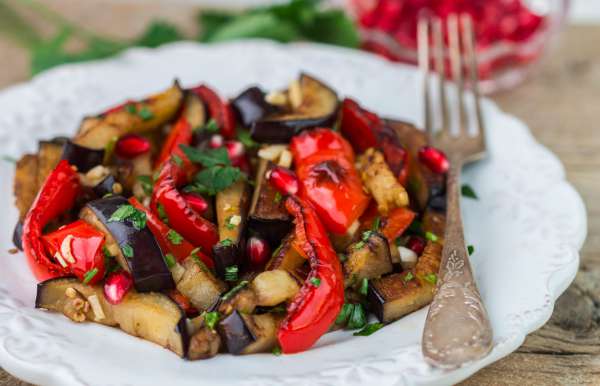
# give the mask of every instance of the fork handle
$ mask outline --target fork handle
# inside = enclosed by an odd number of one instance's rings
[[[422,350],[427,362],[440,368],[454,368],[482,357],[490,351],[492,344],[492,331],[488,316],[473,277],[465,243],[460,208],[460,175],[463,161],[458,157],[451,160],[451,166],[447,178],[447,208],[446,225],[440,270],[438,275],[437,292],[429,309],[423,333]]]

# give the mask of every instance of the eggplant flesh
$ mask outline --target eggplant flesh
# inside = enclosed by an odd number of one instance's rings
[[[75,321],[88,321],[118,328],[129,334],[155,343],[174,352],[181,357],[185,357],[188,349],[189,339],[185,315],[178,305],[167,296],[160,293],[139,293],[131,290],[118,305],[111,304],[104,298],[102,286],[86,286],[74,278],[57,278],[38,283],[37,292],[35,307],[61,313]],[[97,314],[91,300],[94,295],[104,315]],[[66,296],[70,290],[72,297]]]
[[[235,310],[220,322],[218,326],[219,333],[229,352],[235,355],[265,352],[273,349],[277,343],[277,331],[280,321],[280,319],[272,314],[267,314],[253,315],[243,314]]]
[[[371,279],[378,278],[393,271],[393,267],[389,245],[387,239],[382,235],[372,231],[367,239],[354,244],[349,247],[348,257],[343,266],[347,284],[350,285],[360,284],[363,279]],[[358,243],[363,244],[361,247]]]
[[[338,103],[337,95],[331,88],[318,80],[306,74],[301,74],[299,81],[302,97],[302,101],[299,106],[291,111],[270,115],[261,120],[254,122],[251,127],[251,137],[258,142],[265,143],[288,143],[293,136],[306,129],[322,126],[327,127],[332,126],[336,118]]]
[[[388,323],[396,320],[427,305],[432,301],[435,288],[430,284],[417,279],[406,280],[407,272],[401,272],[370,281],[368,290],[367,299],[371,310],[382,323]]]
[[[109,175],[106,177],[95,186],[92,188],[94,193],[101,198],[109,194],[114,194],[115,192],[114,186],[117,182],[113,175]]]
[[[188,257],[182,264],[185,270],[181,278],[177,281],[176,286],[177,290],[187,297],[188,297],[192,305],[200,311],[206,310],[218,300],[220,296],[227,288],[225,284],[214,277],[210,271],[196,262],[192,257]]]
[[[275,166],[272,162],[261,159],[259,165],[256,178],[255,189],[250,207],[248,221],[248,227],[251,233],[256,235],[266,240],[272,248],[277,247],[281,241],[292,229],[292,218],[286,210],[284,204],[284,200],[278,199],[277,191],[266,181],[265,175],[269,170]]]
[[[108,221],[120,206],[130,204],[123,196],[111,196],[87,203],[79,216],[101,231],[106,235],[106,244],[116,243],[119,251],[116,257],[123,268],[131,272],[135,287],[140,292],[146,292],[173,289],[175,285],[170,271],[166,264],[161,250],[150,230],[146,227],[137,230],[129,220],[119,221]],[[125,256],[124,248],[132,251],[132,256]]]
[[[67,161],[72,165],[76,166],[79,172],[84,173],[103,163],[105,152],[104,148],[100,149],[95,149],[79,145],[69,140],[64,145],[62,152],[61,159]]]
[[[239,120],[245,128],[249,128],[254,123],[269,115],[274,114],[279,110],[276,106],[272,105],[265,101],[265,93],[258,87],[254,86],[249,88],[244,91],[231,102]]]

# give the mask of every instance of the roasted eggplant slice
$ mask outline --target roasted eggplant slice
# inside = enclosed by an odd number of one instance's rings
[[[242,123],[243,127],[248,128],[255,122],[260,120],[267,116],[275,114],[279,109],[275,106],[268,103],[265,99],[265,93],[258,87],[251,87],[244,91],[237,97],[233,99],[231,103],[235,110],[239,121]]]
[[[392,274],[379,279],[372,280],[369,285],[368,294],[368,300],[370,308],[381,322],[388,323],[398,319],[425,306],[432,301],[435,291],[435,285],[440,264],[442,246],[438,243],[428,242],[424,252],[418,259],[417,264],[413,270]]]
[[[117,194],[119,189],[114,185],[118,183],[113,175],[108,175],[97,184],[93,188],[94,193],[101,198],[109,194]]]
[[[273,254],[265,269],[266,271],[273,270],[285,270],[291,273],[295,273],[297,269],[306,263],[306,259],[301,255],[298,252],[293,246],[294,235],[291,233],[284,238],[280,246]]]
[[[257,315],[242,314],[236,310],[220,322],[218,326],[218,330],[229,352],[235,355],[244,354],[248,354],[271,351],[277,343],[277,330],[281,320],[279,317],[269,313]]]
[[[264,119],[254,122],[251,127],[251,135],[254,140],[263,143],[288,143],[292,137],[303,130],[320,126],[328,127],[334,123],[338,106],[337,95],[332,89],[313,77],[303,74],[299,78],[299,87],[291,86],[287,93],[290,100],[299,99],[298,103],[292,103],[291,111],[269,115]]]
[[[122,108],[113,110],[103,115],[84,119],[74,140],[75,144],[94,149],[103,149],[117,138],[129,133],[137,133],[155,129],[170,121],[178,112],[183,100],[183,91],[176,81],[173,86],[161,93],[152,96],[141,102],[127,104],[131,108]]]
[[[288,271],[280,269],[275,270],[265,271],[255,277],[251,284],[251,289],[255,292],[257,305],[265,307],[275,306],[281,303],[286,302],[293,298],[300,289],[300,286],[297,280]]]
[[[66,160],[72,165],[76,166],[81,173],[85,173],[98,165],[102,165],[104,158],[105,152],[104,148],[100,149],[94,149],[79,145],[69,140],[64,145],[62,152],[61,159]]]
[[[37,179],[38,171],[38,159],[37,155],[27,154],[17,161],[14,182],[14,187],[15,203],[18,210],[20,219],[23,219],[27,213],[37,195],[38,189]]]
[[[215,269],[219,277],[224,278],[225,274],[225,269],[230,266],[240,266],[242,262],[243,238],[244,232],[250,200],[250,192],[246,181],[240,180],[216,195],[216,211],[220,242],[213,247],[213,257],[215,264]]]
[[[111,221],[111,216],[122,206],[130,204],[123,196],[111,196],[87,203],[80,213],[80,217],[101,231],[106,235],[106,244],[109,249],[117,252],[116,257],[122,267],[131,272],[136,289],[140,292],[158,291],[175,288],[171,273],[165,262],[160,248],[150,230],[146,226],[138,230],[129,220]]]
[[[374,232],[369,232],[367,238],[351,245],[348,252],[348,257],[343,266],[347,286],[351,286],[359,284],[364,279],[373,279],[378,278],[388,273],[392,272],[393,268],[389,246],[387,239],[381,234]]]
[[[284,207],[283,201],[274,188],[266,181],[265,174],[269,170],[275,166],[272,162],[262,159],[260,159],[256,177],[255,189],[249,211],[248,227],[252,233],[268,241],[271,247],[277,247],[281,241],[290,231],[292,227],[291,217]]]
[[[204,266],[193,257],[188,257],[182,264],[184,271],[181,277],[177,281],[176,286],[177,290],[187,297],[190,301],[192,305],[200,311],[206,310],[217,301],[220,296],[227,288],[225,284],[219,280]]]
[[[47,177],[55,168],[61,158],[63,145],[60,141],[51,140],[49,141],[41,141],[39,142],[37,178],[37,185],[39,189],[45,181]]]
[[[101,286],[88,286],[81,283],[76,278],[58,278],[45,281],[38,284],[35,307],[61,313],[73,320],[78,322],[89,321],[119,328],[129,334],[158,344],[172,351],[183,358],[186,354],[189,340],[185,315],[178,305],[167,296],[160,293],[139,293],[132,290],[124,298],[121,303],[114,305],[105,300]]]

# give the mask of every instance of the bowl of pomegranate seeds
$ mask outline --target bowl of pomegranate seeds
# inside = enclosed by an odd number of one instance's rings
[[[480,88],[486,93],[512,88],[523,80],[539,60],[546,48],[560,30],[567,12],[569,1],[565,0],[425,0],[349,0],[350,6],[362,30],[362,45],[364,49],[377,53],[395,61],[417,64],[417,24],[420,17],[439,17],[444,23],[450,14],[469,14],[474,21],[479,61]]]

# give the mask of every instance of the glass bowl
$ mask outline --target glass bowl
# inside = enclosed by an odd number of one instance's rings
[[[477,38],[477,49],[479,65],[480,89],[485,94],[512,88],[523,81],[539,61],[546,49],[557,35],[563,25],[569,6],[569,0],[347,0],[350,11],[361,28],[362,48],[380,54],[392,60],[406,63],[417,64],[416,30],[417,20],[421,15],[440,16],[443,20],[451,13],[468,13],[473,17]]]

